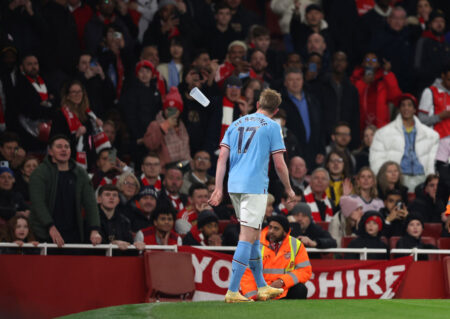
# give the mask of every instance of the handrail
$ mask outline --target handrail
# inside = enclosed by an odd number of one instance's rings
[[[418,255],[421,254],[440,255],[445,254],[449,254],[450,256],[450,249],[417,249],[419,248],[404,249],[394,248],[396,249],[391,249],[390,253],[393,254],[412,254],[414,257],[414,261],[418,261]]]

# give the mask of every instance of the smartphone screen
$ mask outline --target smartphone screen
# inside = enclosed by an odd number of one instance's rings
[[[112,149],[109,151],[108,158],[109,162],[110,162],[115,164],[116,162],[117,155],[117,151],[116,149]]]

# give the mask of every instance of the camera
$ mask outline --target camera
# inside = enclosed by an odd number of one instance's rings
[[[401,201],[397,201],[396,204],[395,203],[397,209],[401,210],[403,207],[403,203]]]
[[[119,39],[122,38],[122,33],[120,32],[114,32],[114,37],[115,39]]]

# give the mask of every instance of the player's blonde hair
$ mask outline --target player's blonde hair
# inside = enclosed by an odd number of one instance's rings
[[[270,89],[265,89],[261,94],[260,96],[259,103],[261,109],[266,111],[270,113],[271,114],[275,113],[282,101],[280,93],[274,90]]]

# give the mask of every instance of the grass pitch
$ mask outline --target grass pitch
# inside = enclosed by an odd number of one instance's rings
[[[168,319],[200,319],[204,318],[221,319],[237,319],[241,318],[250,319],[256,318],[261,319],[269,318],[278,319],[299,319],[303,318],[312,319],[350,319],[354,318],[363,319],[405,318],[410,319],[416,318],[425,319],[450,318],[450,300],[417,300],[395,299],[393,300],[313,300],[299,301],[287,300],[247,303],[243,304],[227,304],[223,302],[194,302],[160,303],[127,305],[98,309],[62,317],[66,319],[127,318]]]

